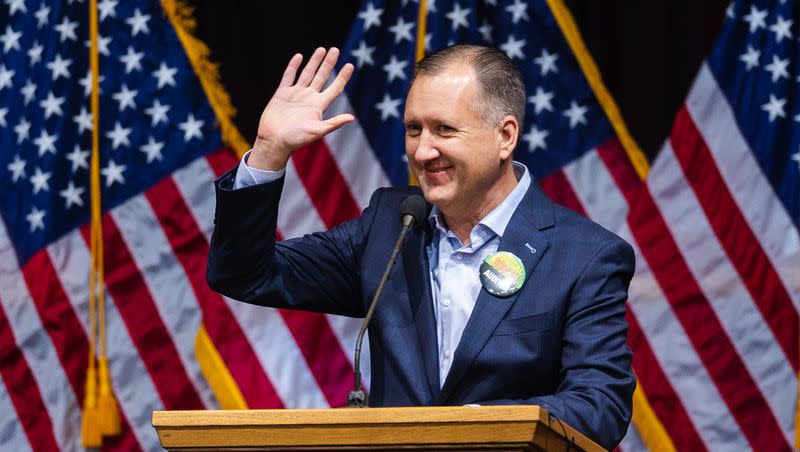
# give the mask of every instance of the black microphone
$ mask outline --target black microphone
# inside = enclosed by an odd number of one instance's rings
[[[375,293],[358,335],[354,359],[354,389],[348,393],[347,408],[362,408],[368,406],[368,395],[363,389],[361,383],[360,358],[363,337],[374,313],[377,302],[404,241],[406,234],[414,225],[419,224],[424,220],[427,208],[426,202],[422,196],[416,194],[408,196],[401,202],[400,209],[402,227],[386,268]]]

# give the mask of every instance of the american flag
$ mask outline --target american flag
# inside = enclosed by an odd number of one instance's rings
[[[525,162],[552,198],[585,214],[636,244],[639,266],[631,287],[629,318],[635,369],[640,380],[634,425],[621,446],[625,451],[674,446],[681,450],[786,448],[792,439],[797,388],[797,302],[800,273],[800,241],[797,236],[799,144],[791,139],[794,76],[787,75],[797,40],[793,5],[760,6],[746,18],[751,6],[735,4],[720,44],[699,78],[645,185],[616,137],[621,128],[607,102],[603,107],[574,54],[583,52],[563,32],[570,22],[560,1],[428,1],[424,42],[428,52],[459,41],[497,45],[521,66],[529,93],[527,119],[515,158]],[[100,4],[101,146],[109,358],[113,385],[123,416],[122,434],[103,443],[111,449],[160,449],[149,415],[157,409],[315,407],[342,406],[352,380],[352,349],[360,320],[261,308],[226,299],[209,290],[203,277],[214,208],[212,180],[238,162],[223,140],[242,148],[226,129],[226,98],[196,74],[214,71],[199,62],[206,56],[175,2],[102,0]],[[0,450],[80,449],[81,404],[88,349],[88,154],[91,125],[88,100],[88,4],[74,1],[5,0],[0,10],[0,172],[6,171],[0,200]],[[357,216],[377,187],[408,182],[401,117],[416,52],[419,3],[365,0],[339,62],[356,64],[355,76],[329,113],[354,112],[358,121],[291,156],[277,224],[282,238],[325,229]]]
[[[798,338],[798,300],[800,296],[800,140],[798,90],[798,4],[782,1],[735,1],[727,9],[724,28],[713,51],[701,68],[686,100],[678,112],[671,133],[651,168],[643,191],[621,190],[632,208],[621,235],[636,245],[638,254],[637,273],[631,285],[629,305],[635,370],[654,412],[676,450],[790,450],[795,442],[797,402]]]

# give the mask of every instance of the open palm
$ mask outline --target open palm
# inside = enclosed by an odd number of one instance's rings
[[[261,115],[256,142],[248,164],[265,169],[279,169],[284,167],[292,151],[316,141],[354,119],[351,114],[341,114],[328,119],[323,119],[324,113],[333,101],[343,90],[353,71],[353,65],[346,64],[327,88],[323,88],[334,68],[340,52],[334,48],[327,51],[319,47],[313,54],[295,82],[296,75],[302,61],[302,55],[296,54],[289,62],[278,88]]]

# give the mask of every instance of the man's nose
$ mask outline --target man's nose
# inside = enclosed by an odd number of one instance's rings
[[[440,154],[436,146],[434,137],[427,131],[423,130],[418,138],[416,149],[414,154],[414,158],[417,162],[421,163],[438,158]]]

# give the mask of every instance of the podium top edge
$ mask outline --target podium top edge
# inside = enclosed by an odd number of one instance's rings
[[[340,424],[398,424],[419,423],[526,422],[540,421],[547,419],[547,410],[535,405],[513,405],[509,406],[401,407],[359,408],[307,409],[199,410],[153,411],[152,422],[154,427],[207,426],[265,426],[329,424],[333,422]]]

